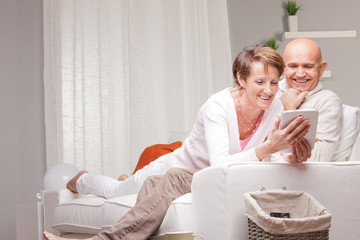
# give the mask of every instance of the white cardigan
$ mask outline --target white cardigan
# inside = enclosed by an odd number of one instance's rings
[[[174,167],[197,169],[202,169],[211,165],[227,163],[234,163],[254,161],[259,161],[255,153],[255,147],[264,142],[272,128],[277,116],[283,109],[281,101],[277,98],[275,98],[269,108],[265,112],[262,120],[257,130],[245,148],[241,150],[240,143],[240,138],[238,128],[237,117],[234,102],[230,92],[233,88],[227,88],[211,96],[203,105],[200,110],[196,121],[190,134],[186,139],[182,147],[169,154],[162,156],[161,161],[163,162],[164,170]]]

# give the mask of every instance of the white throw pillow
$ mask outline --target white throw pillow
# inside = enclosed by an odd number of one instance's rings
[[[337,147],[334,155],[332,161],[348,161],[350,157],[352,150],[354,144],[356,140],[359,133],[359,115],[360,109],[357,107],[355,107],[343,104],[343,126],[341,134],[339,143]]]

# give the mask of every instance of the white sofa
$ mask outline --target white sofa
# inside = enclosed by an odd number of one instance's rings
[[[359,109],[344,105],[344,128],[341,142],[334,160],[342,162],[312,163],[307,163],[302,166],[295,166],[279,163],[251,163],[210,167],[200,171],[194,175],[191,194],[187,194],[175,200],[170,207],[162,224],[151,239],[162,239],[165,232],[180,231],[195,231],[204,235],[206,240],[216,239],[247,239],[247,229],[243,197],[245,192],[258,190],[263,187],[267,189],[285,188],[309,192],[333,213],[333,225],[330,231],[330,238],[335,239],[357,239],[360,234],[360,186],[360,148],[359,123]],[[136,202],[136,194],[107,200],[96,196],[75,194],[65,189],[43,191],[44,221],[44,230],[66,237],[88,237],[115,224]]]
[[[241,164],[219,167],[211,167],[195,174],[192,186],[192,205],[194,220],[194,231],[203,235],[206,240],[216,240],[220,239],[235,240],[247,240],[247,218],[244,214],[245,208],[244,193],[256,191],[262,189],[279,189],[283,188],[308,192],[332,213],[332,225],[330,229],[330,239],[339,240],[359,240],[360,232],[360,162],[338,162],[336,163],[306,163],[301,166],[294,166],[289,164],[273,163],[263,163],[259,164],[253,163]]]

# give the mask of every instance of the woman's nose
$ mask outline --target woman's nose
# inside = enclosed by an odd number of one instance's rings
[[[271,86],[267,84],[264,86],[263,92],[264,90],[264,93],[269,94],[271,94]]]

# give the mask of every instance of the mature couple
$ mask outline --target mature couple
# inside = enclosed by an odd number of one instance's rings
[[[191,191],[192,176],[196,171],[215,164],[231,163],[255,161],[268,161],[275,156],[292,164],[300,164],[309,159],[313,161],[326,161],[330,160],[336,148],[341,129],[342,115],[342,102],[332,91],[322,90],[319,80],[327,65],[322,59],[320,48],[314,41],[307,39],[296,39],[288,44],[284,52],[284,59],[274,50],[268,47],[258,45],[245,48],[236,58],[233,65],[233,75],[236,83],[240,87],[225,89],[211,96],[200,109],[198,117],[191,132],[180,148],[171,153],[164,155],[123,181],[119,181],[105,176],[91,175],[84,170],[71,180],[68,185],[70,190],[84,194],[91,193],[108,198],[135,193],[139,193],[137,203],[114,227],[107,231],[103,231],[89,239],[147,239],[160,225],[171,202],[176,198]],[[285,129],[279,130],[279,115],[282,111],[297,108],[316,108],[319,112],[319,121],[317,135],[318,140],[315,144],[315,148],[311,151],[310,144],[303,138],[309,130],[308,122],[300,117],[295,118]],[[46,239],[62,239],[45,231],[44,235]],[[291,146],[292,152],[280,155],[276,153]],[[280,76],[284,73],[287,81],[279,81]]]

